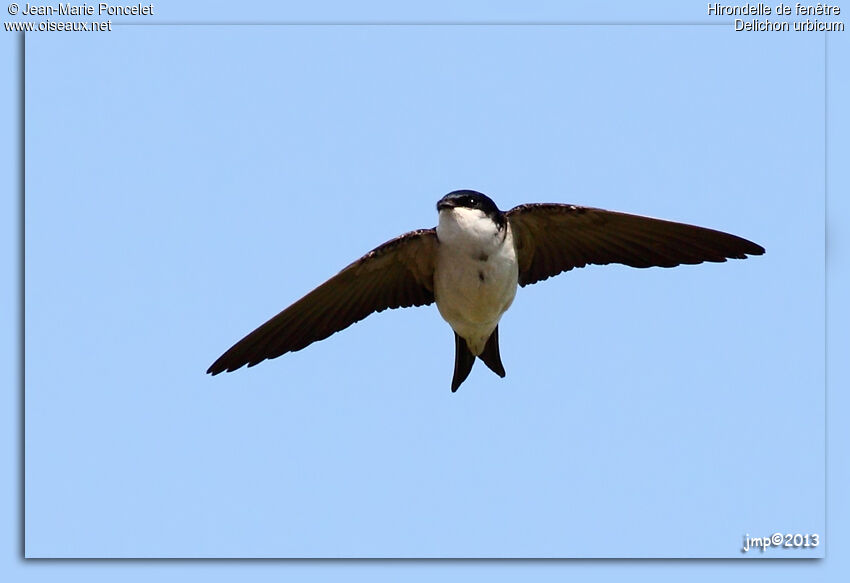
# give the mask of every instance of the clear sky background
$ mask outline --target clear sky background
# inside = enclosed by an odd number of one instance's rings
[[[26,554],[30,557],[741,557],[743,536],[817,532],[829,542],[816,549],[751,552],[747,557],[822,557],[837,539],[826,539],[824,214],[829,211],[829,242],[845,248],[846,201],[824,197],[824,38],[822,34],[735,33],[728,26],[122,26],[101,35],[30,34],[26,41]],[[450,393],[453,335],[434,307],[384,312],[299,353],[212,379],[206,367],[232,343],[374,246],[411,229],[437,222],[434,202],[453,188],[478,188],[505,209],[527,201],[567,202],[669,218],[744,235],[767,248],[767,255],[747,260],[666,270],[591,266],[521,290],[500,331],[506,379],[478,366],[457,394]],[[162,22],[369,21],[719,22],[704,16],[705,4],[391,10],[373,2],[362,13],[328,4],[310,11],[190,5],[156,10]],[[370,578],[416,564],[265,564],[264,571],[298,569],[299,576],[341,575],[344,568]],[[830,116],[830,161],[841,159],[847,113],[836,108]],[[522,568],[562,578],[573,567],[562,563],[512,563],[518,577]],[[771,563],[770,570],[825,575],[824,563]],[[503,564],[425,564],[466,577]],[[846,63],[846,40],[830,36],[830,70]],[[10,404],[10,442],[20,445],[18,409]],[[839,193],[844,170],[833,165],[828,191]],[[846,272],[829,271],[830,284],[846,290]],[[31,578],[47,574],[46,567],[13,567]],[[588,574],[626,566],[583,563]],[[847,94],[838,74],[829,76],[830,90]]]

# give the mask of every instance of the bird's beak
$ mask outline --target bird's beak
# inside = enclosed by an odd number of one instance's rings
[[[437,204],[437,210],[440,211],[447,209],[453,209],[455,206],[452,202],[444,200],[440,200]]]

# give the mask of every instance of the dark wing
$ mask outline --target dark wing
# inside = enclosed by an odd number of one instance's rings
[[[245,365],[252,366],[285,353],[302,349],[312,343],[324,339],[373,313],[392,308],[427,305],[433,302],[433,275],[437,241],[434,229],[423,229],[404,234],[374,249],[243,338],[211,365],[207,372],[214,375],[224,371],[233,371]]]
[[[590,264],[618,263],[641,268],[650,266],[671,267],[682,264],[697,264],[703,262],[722,262],[729,258],[745,258],[749,255],[762,255],[765,249],[749,240],[715,230],[658,219],[574,205],[541,203],[520,205],[507,212],[519,257],[519,283],[523,286],[541,281],[565,271]]]

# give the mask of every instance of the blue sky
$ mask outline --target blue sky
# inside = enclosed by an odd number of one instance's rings
[[[824,253],[824,40],[822,34],[748,35],[717,26],[133,26],[99,36],[27,36],[26,361],[26,552],[32,557],[739,557],[743,535],[825,532]],[[467,187],[488,192],[503,209],[529,201],[568,202],[656,216],[734,232],[766,246],[765,257],[671,270],[592,266],[522,290],[500,328],[505,380],[478,366],[458,393],[451,395],[452,334],[433,307],[382,313],[316,345],[248,370],[212,378],[202,373],[226,347],[357,257],[400,232],[435,225],[435,200],[450,190]],[[501,8],[503,20],[655,20],[611,4],[606,12],[538,6],[524,14]],[[233,13],[207,8],[204,21],[354,18],[327,8],[327,13]],[[657,20],[699,21],[705,7],[694,6],[653,12]],[[824,548],[764,554],[775,557],[823,557]],[[421,10],[391,13],[399,19],[439,18]],[[184,6],[163,22],[195,19]],[[475,19],[473,9],[442,18]],[[842,206],[828,199],[831,222]],[[58,55],[75,66],[56,67]]]

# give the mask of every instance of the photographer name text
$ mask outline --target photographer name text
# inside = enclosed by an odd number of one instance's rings
[[[154,15],[153,4],[144,5],[140,3],[135,5],[115,5],[107,3],[87,4],[58,3],[54,5],[38,5],[26,3],[20,11],[20,15],[37,16],[149,16]]]

